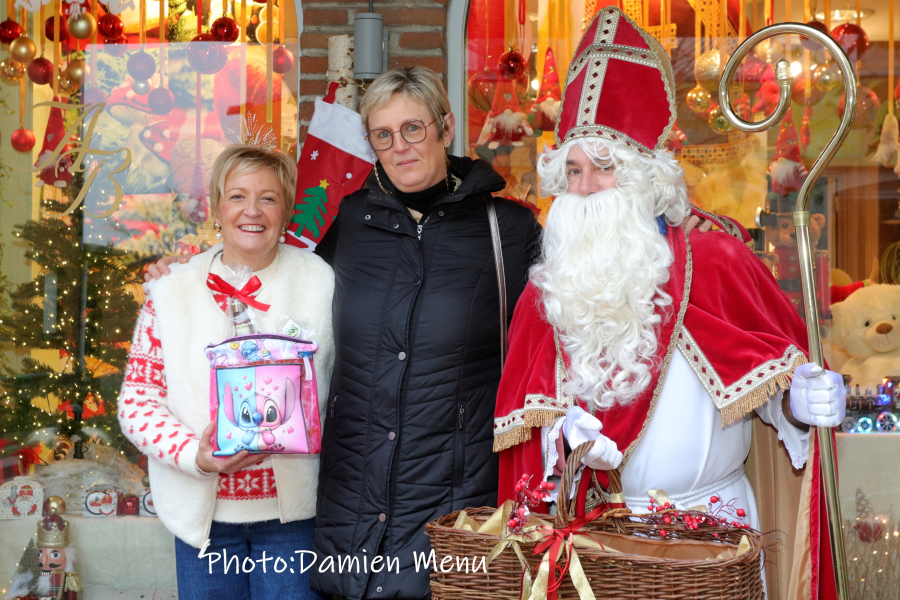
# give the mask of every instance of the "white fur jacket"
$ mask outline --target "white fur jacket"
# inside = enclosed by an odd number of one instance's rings
[[[197,467],[198,437],[210,422],[209,392],[210,378],[205,346],[222,341],[225,317],[205,283],[214,258],[221,250],[220,244],[183,265],[171,265],[172,274],[147,284],[148,298],[138,319],[119,405],[119,419],[123,433],[143,452],[150,457],[148,470],[157,514],[167,528],[183,541],[199,549],[208,537],[216,501],[218,476],[202,474]],[[265,313],[257,312],[261,332],[273,332],[276,321],[283,315],[308,324],[314,330],[319,349],[314,357],[321,417],[325,418],[325,406],[334,358],[334,346],[331,315],[334,280],[332,269],[315,254],[280,243],[277,258],[256,297],[271,308]],[[285,455],[272,457],[280,520],[284,522],[314,518],[319,461],[317,455]],[[248,514],[246,522],[259,520]]]

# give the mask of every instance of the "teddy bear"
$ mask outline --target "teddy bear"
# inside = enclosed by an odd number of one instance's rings
[[[843,349],[850,358],[840,369],[841,373],[852,377],[851,383],[859,386],[861,391],[868,389],[876,392],[884,377],[900,375],[900,297],[900,285],[875,284],[860,288],[842,302],[832,305],[833,324],[832,329],[832,343]]]

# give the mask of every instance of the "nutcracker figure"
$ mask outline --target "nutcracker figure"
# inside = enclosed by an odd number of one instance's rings
[[[69,544],[69,523],[60,516],[65,511],[65,503],[61,498],[49,505],[48,513],[37,525],[37,546],[41,571],[37,583],[37,597],[41,600],[81,600],[82,586],[77,572],[74,571],[74,550]]]

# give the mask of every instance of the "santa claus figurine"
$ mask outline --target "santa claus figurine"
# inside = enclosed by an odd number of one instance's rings
[[[802,161],[797,131],[793,121],[792,110],[789,108],[782,122],[777,141],[774,159],[768,170],[771,180],[771,190],[780,196],[799,191],[808,173]]]
[[[810,426],[835,427],[845,416],[845,392],[841,376],[808,362],[806,327],[767,269],[748,248],[745,230],[687,234],[682,224],[690,212],[683,172],[665,146],[676,117],[672,67],[663,48],[615,6],[602,8],[587,29],[570,66],[556,133],[556,148],[539,157],[538,167],[543,193],[556,195],[543,230],[541,259],[530,271],[530,281],[517,303],[509,334],[509,350],[496,402],[493,449],[500,453],[499,502],[516,498],[516,485],[524,473],[546,481],[557,473],[569,450],[591,441],[574,498],[579,516],[623,501],[635,513],[646,513],[650,490],[664,489],[678,509],[720,502],[741,507],[733,520],[760,529],[753,488],[743,469],[753,439],[751,418],[755,412],[782,440],[787,452],[777,457],[799,469],[816,455],[809,442]],[[807,551],[825,561],[829,552],[818,552],[819,527],[812,531],[808,512],[795,505],[792,514],[805,516]],[[607,471],[619,469],[624,498],[609,498]],[[767,488],[756,491],[770,495],[782,492]]]

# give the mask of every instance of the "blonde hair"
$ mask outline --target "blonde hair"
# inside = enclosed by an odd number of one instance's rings
[[[366,129],[369,130],[369,117],[372,112],[378,110],[387,104],[395,94],[401,93],[423,103],[433,118],[441,118],[440,138],[444,137],[447,126],[442,118],[449,113],[451,109],[448,96],[438,74],[426,67],[415,66],[389,70],[377,77],[369,86],[359,106],[359,111]]]
[[[209,195],[210,208],[213,212],[217,211],[219,200],[224,193],[225,184],[228,175],[239,176],[255,172],[262,168],[268,168],[274,172],[282,187],[282,200],[285,210],[285,221],[291,218],[295,201],[297,181],[297,172],[296,165],[291,158],[282,152],[245,144],[234,144],[227,147],[215,160],[210,178]]]

